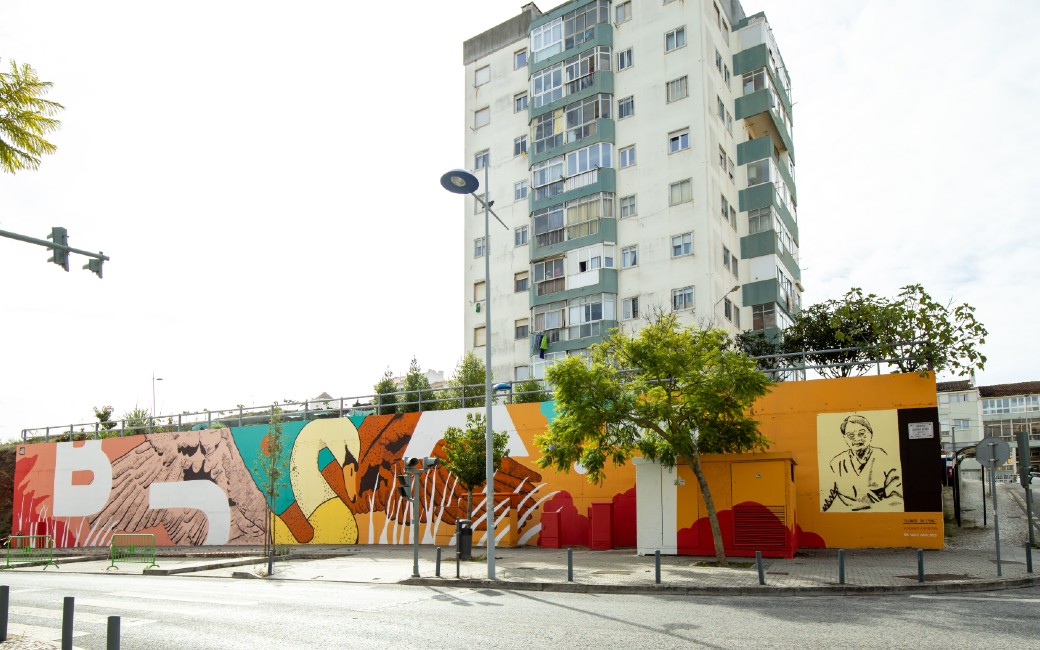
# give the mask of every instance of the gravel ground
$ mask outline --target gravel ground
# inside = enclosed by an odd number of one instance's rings
[[[980,550],[992,549],[994,542],[993,504],[988,481],[986,487],[986,526],[983,525],[982,486],[979,480],[962,480],[961,494],[962,526],[957,527],[954,516],[952,488],[944,488],[943,494],[946,519],[946,547],[951,549]],[[999,528],[1001,547],[1011,547],[1022,548],[1028,540],[1028,528],[1025,509],[1025,490],[1017,484],[997,484]],[[1037,499],[1040,495],[1040,491],[1034,490],[1034,509],[1038,506]]]

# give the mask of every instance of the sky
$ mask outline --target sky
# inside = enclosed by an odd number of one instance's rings
[[[0,238],[0,440],[15,439],[23,429],[94,422],[93,407],[111,404],[117,417],[141,406],[165,414],[307,400],[325,391],[336,398],[367,395],[386,369],[403,375],[412,359],[449,377],[464,352],[462,200],[439,187],[441,173],[464,165],[464,40],[520,13],[521,0],[385,3],[184,0],[180,2],[0,0],[0,65],[29,62],[53,88],[47,98],[63,103],[62,128],[49,138],[59,147],[36,171],[0,175],[0,229],[44,239],[54,225],[68,228],[70,246],[110,255],[100,281],[73,255],[70,274],[47,262],[48,250]],[[766,12],[792,79],[804,304],[840,297],[851,287],[891,297],[905,284],[920,283],[941,302],[970,303],[990,333],[983,350],[990,360],[977,378],[980,385],[1040,379],[1033,347],[1038,310],[1028,297],[1040,281],[1034,250],[1040,241],[1040,191],[1029,170],[1037,139],[1028,123],[1039,104],[1034,31],[1040,6],[1030,0],[1006,0],[998,5],[964,0],[747,0],[746,13]],[[659,0],[634,0],[635,11],[652,9]]]

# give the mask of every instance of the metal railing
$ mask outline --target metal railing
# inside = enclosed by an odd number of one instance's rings
[[[4,568],[12,568],[13,563],[44,563],[44,570],[51,565],[58,567],[54,559],[55,544],[52,535],[27,535],[25,536],[11,536],[7,539],[6,562]]]

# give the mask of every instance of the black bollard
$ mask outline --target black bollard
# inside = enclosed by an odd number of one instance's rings
[[[436,549],[436,566],[435,577],[441,577],[441,564],[442,550],[439,546]]]
[[[655,584],[661,584],[661,558],[660,551],[659,549],[655,551]]]
[[[573,550],[569,547],[567,550],[567,582],[573,582]]]
[[[918,571],[918,579],[919,583],[924,583],[925,581],[924,554],[922,549],[917,549]]]
[[[760,585],[765,585],[765,576],[764,569],[762,561],[762,555],[761,551],[756,551],[755,556],[759,582]]]
[[[846,581],[845,574],[845,553],[844,549],[839,549],[838,553],[839,569],[839,584],[844,585]]]
[[[74,622],[74,597],[64,597],[62,625],[62,633],[61,646],[62,650],[72,650],[72,645]]]
[[[1026,555],[1026,565],[1027,573],[1033,573],[1032,560],[1032,555],[1031,553],[1032,549],[1032,545],[1027,541],[1025,545]],[[6,613],[5,615],[5,621],[6,619]]]
[[[108,616],[107,639],[106,650],[120,650],[120,616]]]
[[[8,621],[10,598],[10,590],[8,585],[2,585],[0,588],[0,643],[7,640]]]

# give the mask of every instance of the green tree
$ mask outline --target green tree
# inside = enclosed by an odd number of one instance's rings
[[[99,437],[104,438],[112,436],[112,431],[116,426],[116,422],[111,420],[114,410],[110,404],[102,407],[93,407],[94,414],[99,423]]]
[[[467,518],[472,520],[473,491],[486,483],[486,424],[484,416],[478,413],[467,413],[465,431],[453,426],[446,429],[443,435],[444,444],[443,448],[447,459],[443,465],[467,491]],[[494,468],[496,472],[501,466],[502,459],[508,456],[510,452],[506,446],[508,442],[508,435],[504,432],[495,432],[493,438],[493,445],[492,449]]]
[[[391,372],[388,368],[381,379],[375,384],[374,389],[376,396],[376,415],[385,415],[395,413],[397,408],[397,394],[398,388],[394,380]]]
[[[944,371],[957,376],[965,376],[977,370],[983,370],[987,359],[980,351],[989,332],[975,317],[975,308],[966,303],[954,307],[951,301],[945,305],[932,298],[919,283],[902,287],[900,292],[893,301],[873,294],[864,295],[861,289],[855,287],[847,293],[841,306],[835,311],[834,320],[842,326],[840,340],[856,339],[845,335],[845,331],[869,330],[869,337],[877,341],[879,357],[891,360],[900,372]]]
[[[453,376],[449,381],[449,394],[452,398],[447,404],[447,408],[461,408],[484,407],[486,388],[485,363],[481,359],[471,352],[466,352],[456,367]]]
[[[133,435],[149,433],[154,423],[151,412],[148,409],[135,406],[134,410],[124,413],[122,417],[124,433],[127,435]]]
[[[44,135],[58,129],[61,123],[54,115],[64,108],[61,104],[43,98],[54,84],[41,81],[32,67],[27,64],[19,65],[11,60],[9,72],[0,72],[0,169],[9,173],[27,169],[38,169],[42,155],[54,153],[56,146],[45,139]]]
[[[681,461],[689,464],[697,479],[710,522],[718,563],[727,565],[717,514],[701,464],[701,453],[743,452],[764,449],[768,444],[749,412],[754,401],[768,391],[768,378],[757,370],[755,361],[734,348],[726,332],[718,329],[699,330],[680,326],[674,314],[660,314],[633,336],[614,330],[603,343],[592,346],[588,363],[576,356],[557,362],[547,370],[547,379],[554,388],[556,415],[545,434],[535,439],[543,454],[538,462],[542,468],[550,466],[566,472],[577,461],[585,467],[590,481],[602,481],[606,461],[619,465],[628,462],[635,452],[670,467]]]
[[[773,381],[783,381],[785,377],[784,371],[790,366],[789,362],[783,357],[777,356],[785,353],[782,334],[778,333],[771,336],[762,331],[747,330],[740,333],[734,339],[735,347],[750,357],[755,358],[758,369]]]
[[[851,296],[842,301],[829,300],[803,309],[795,318],[791,326],[783,331],[784,347],[790,353],[801,352],[808,365],[816,366],[817,373],[825,377],[846,377],[865,373],[872,365],[877,356],[878,343],[873,324],[875,316],[869,303]]]
[[[548,401],[552,399],[551,395],[543,385],[543,383],[535,379],[528,380],[519,382],[513,385],[513,403],[528,403]]]
[[[434,398],[434,394],[430,386],[429,379],[418,364],[417,359],[413,357],[403,383],[404,394],[398,406],[398,413],[406,413],[424,410],[431,410],[437,408]]]
[[[282,421],[282,408],[273,405],[267,433],[261,444],[260,450],[254,462],[255,473],[260,479],[260,488],[265,497],[267,505],[264,527],[264,552],[270,559],[273,554],[277,499],[282,492],[289,489],[284,480],[287,462],[284,457],[285,447]]]

